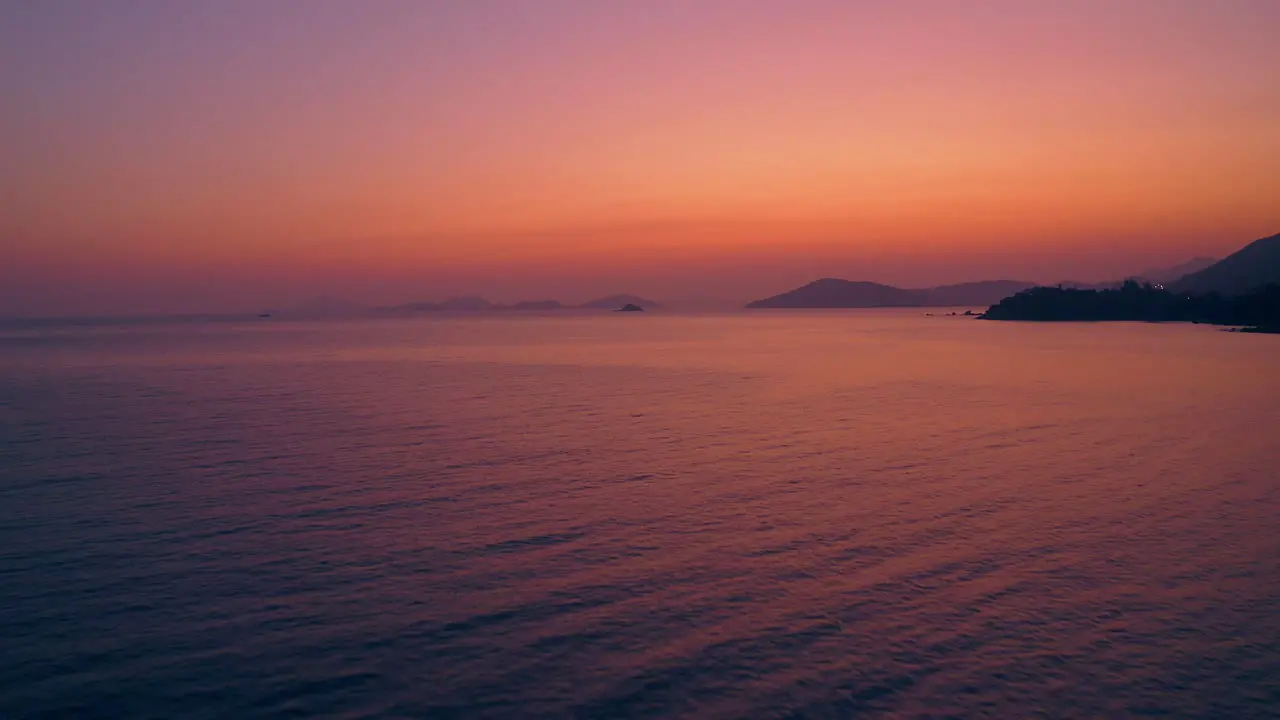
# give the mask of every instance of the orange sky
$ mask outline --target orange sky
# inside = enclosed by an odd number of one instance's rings
[[[1099,279],[1201,254],[1224,255],[1280,226],[1280,3],[1257,0],[895,2],[696,0],[469,0],[282,3],[88,1],[9,4],[0,10],[1,90],[15,100],[2,125],[0,238],[0,314],[256,308],[342,292],[364,302],[393,302],[475,291],[501,301],[551,295],[569,301],[616,290],[739,301],[778,291],[815,273],[914,285],[1002,277],[1038,280]]]

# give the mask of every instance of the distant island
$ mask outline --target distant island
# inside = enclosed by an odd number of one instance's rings
[[[1165,286],[1134,280],[1125,281],[1119,288],[1085,289],[1065,287],[1036,287],[1020,291],[991,306],[981,317],[990,320],[1060,321],[1177,321],[1242,326],[1252,332],[1280,332],[1280,238],[1280,234],[1258,240],[1220,261],[1191,273]]]
[[[982,281],[923,289],[906,289],[871,282],[824,278],[779,295],[749,303],[747,309],[804,309],[987,306],[1013,293],[1035,286],[1035,283],[1013,280]]]
[[[613,310],[630,306],[636,306],[642,309],[661,309],[662,305],[654,301],[630,294],[616,294],[594,300],[578,306],[579,309],[592,309]]]
[[[544,311],[565,309],[564,305],[558,301],[554,300],[542,300],[538,301],[521,301],[505,308],[494,308],[497,309],[504,309],[534,311]]]
[[[635,304],[629,303],[624,305],[616,310],[618,312],[643,312],[644,308]]]
[[[568,310],[615,310],[627,306],[635,306],[640,309],[649,308],[662,308],[661,304],[638,296],[627,294],[618,294],[601,298],[579,305],[567,305],[556,300],[538,300],[522,301],[507,305],[496,304],[478,296],[468,296],[451,298],[440,302],[419,302],[376,308],[371,311],[374,315],[387,316],[402,316],[433,312],[538,311],[542,312]]]

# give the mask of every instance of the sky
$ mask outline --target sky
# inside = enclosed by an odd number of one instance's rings
[[[257,310],[331,295],[373,305],[478,293],[497,301],[555,298],[569,302],[629,291],[669,302],[741,302],[827,276],[916,286],[984,279],[1101,280],[1202,255],[1222,256],[1280,229],[1280,7],[1276,0],[862,0],[311,0],[307,2],[126,0],[0,0],[0,316]]]

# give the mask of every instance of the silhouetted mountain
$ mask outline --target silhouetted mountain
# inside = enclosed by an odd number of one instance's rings
[[[905,289],[869,282],[859,282],[830,278],[825,278],[785,293],[747,304],[747,308],[755,309],[784,308],[851,308],[989,305],[1014,292],[1033,286],[1033,283],[1006,280],[977,282],[923,289]]]
[[[540,311],[565,309],[564,305],[558,301],[552,300],[543,300],[539,301],[522,301],[509,306],[501,306],[501,309],[520,310],[533,310]]]
[[[267,310],[259,314],[294,319],[318,319],[352,317],[357,316],[363,312],[361,307],[353,302],[328,296],[320,296],[297,306],[288,308]]]
[[[659,303],[625,293],[595,300],[579,306],[567,306],[556,300],[521,301],[510,305],[494,304],[481,297],[475,296],[456,297],[440,302],[417,302],[372,309],[371,314],[385,316],[399,316],[430,312],[453,311],[544,311],[584,309],[616,310],[623,306],[634,305],[643,308],[660,308]]]
[[[1114,289],[1119,287],[1123,284],[1122,280],[1100,282],[1098,283],[1088,283],[1066,280],[1055,284],[1055,286],[1066,289],[1087,290],[1093,290]]]
[[[1138,277],[1146,279],[1154,283],[1169,284],[1189,274],[1197,272],[1207,268],[1218,262],[1218,259],[1209,257],[1197,257],[1183,263],[1169,267],[1144,270]]]
[[[1255,326],[1266,329],[1280,328],[1280,284],[1270,284],[1247,294],[1228,297],[1216,294],[1198,295],[1171,292],[1148,284],[1127,281],[1117,290],[1082,290],[1053,287],[1038,287],[1026,290],[1004,299],[987,310],[983,317],[992,320],[1073,321],[1187,321],[1229,325]]]
[[[410,315],[423,312],[433,312],[445,310],[440,303],[426,302],[414,302],[391,306],[377,307],[370,310],[370,314],[378,316],[391,316]]]
[[[461,310],[472,311],[487,310],[494,307],[492,303],[482,297],[476,296],[463,296],[448,299],[438,305],[439,309],[446,310]]]
[[[617,308],[616,312],[643,312],[644,308],[635,304],[628,303],[621,307]]]
[[[1092,290],[1119,289],[1126,280],[1134,280],[1140,284],[1147,283],[1167,285],[1185,275],[1205,268],[1217,262],[1214,258],[1204,257],[1198,257],[1183,263],[1164,268],[1147,269],[1140,274],[1128,276],[1120,279],[1090,283],[1066,280],[1054,284],[1065,289]]]
[[[1034,286],[1034,283],[1012,280],[993,280],[943,286],[921,291],[927,294],[928,305],[941,307],[952,306],[987,306],[1009,295]]]
[[[1198,294],[1215,292],[1227,295],[1242,294],[1271,283],[1280,283],[1280,234],[1257,240],[1242,249],[1205,269],[1187,275],[1170,284],[1170,288],[1182,293]]]
[[[497,307],[483,298],[477,296],[454,297],[441,302],[415,302],[392,306],[375,308],[370,312],[375,315],[410,315],[425,312],[456,311],[480,311],[493,309]]]
[[[919,296],[912,291],[870,282],[857,282],[832,278],[824,278],[787,292],[768,298],[749,303],[746,307],[752,309],[783,308],[850,308],[912,306],[921,305]]]
[[[663,307],[657,302],[629,294],[617,294],[598,299],[582,304],[580,308],[587,309],[615,310],[622,306],[630,304],[649,309],[659,309]]]

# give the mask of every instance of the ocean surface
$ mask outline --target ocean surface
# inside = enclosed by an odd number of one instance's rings
[[[1280,336],[1231,334],[1200,325],[992,323],[908,310],[682,316],[657,313],[461,316],[389,321],[8,327],[0,332],[0,718],[451,718],[456,717],[911,718],[1280,717]]]

